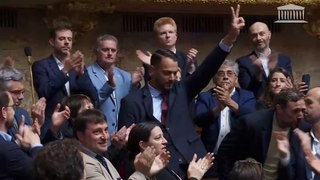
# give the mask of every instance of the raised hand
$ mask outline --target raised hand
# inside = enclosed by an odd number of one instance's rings
[[[114,77],[114,67],[112,66],[108,69],[107,74],[108,80],[108,84],[112,87],[116,87],[116,85]]]
[[[273,131],[273,135],[275,136],[277,144],[277,147],[280,153],[281,158],[287,158],[290,154],[290,146],[286,131]]]
[[[36,118],[37,120],[37,122],[40,127],[44,124],[45,118],[46,101],[47,100],[43,97],[39,99],[36,103],[37,104],[33,104],[31,108],[31,116],[33,120],[34,122]]]
[[[136,50],[136,54],[139,60],[143,63],[149,65],[151,64],[151,60],[150,62],[152,54],[148,51],[146,51],[146,55],[143,51],[139,50]]]
[[[170,157],[171,159],[170,152],[168,151],[163,151],[165,152],[161,152],[161,154],[157,155],[154,160],[150,169],[149,175],[150,174],[152,176],[156,174],[161,170],[166,167],[169,163]]]
[[[140,82],[144,77],[144,74],[145,72],[143,67],[137,67],[136,70],[131,73],[132,85],[134,86],[138,86]]]
[[[311,145],[311,138],[309,134],[304,132],[297,128],[294,131],[295,135],[299,138],[301,147],[304,153],[305,153],[305,157],[307,161],[307,162],[314,171],[318,174],[320,174],[320,159],[315,156],[312,152]]]
[[[298,87],[299,91],[303,93],[307,92],[309,89],[308,85],[304,82],[299,82]]]
[[[188,69],[188,73],[191,74],[195,71],[196,67],[196,57],[198,53],[198,50],[193,48],[189,49],[189,50],[187,54],[187,59]]]
[[[70,72],[71,70],[75,70],[79,73],[81,71],[81,67],[84,66],[84,60],[82,55],[81,57],[80,51],[78,51],[72,55],[70,55],[69,51],[68,54],[67,58],[64,61],[64,66],[62,70],[63,73],[66,74]]]
[[[38,144],[40,144],[40,139],[39,135],[35,132],[34,132],[32,128],[26,125],[25,124],[25,120],[24,116],[22,116],[21,121],[19,125],[19,132],[20,133],[16,134],[17,144],[25,148],[30,148]]]
[[[206,156],[197,160],[197,156],[198,155],[194,154],[193,158],[188,167],[188,178],[190,178],[192,177],[197,179],[198,180],[202,179],[203,175],[208,171],[213,164],[214,156],[213,158],[213,153],[208,153]]]
[[[240,33],[240,31],[245,25],[245,21],[243,17],[239,17],[240,9],[240,5],[237,5],[236,11],[232,6],[231,9],[231,18],[232,16],[231,25],[229,31],[229,32],[225,37],[223,40],[223,43],[229,46],[231,46],[236,40]]]
[[[50,128],[53,133],[56,134],[58,133],[63,125],[70,117],[70,110],[68,106],[67,107],[66,105],[64,110],[59,112],[61,105],[59,104],[57,104],[55,109],[53,113],[51,118],[52,124],[51,128]]]
[[[135,157],[134,164],[136,171],[138,171],[145,175],[149,177],[151,176],[150,171],[152,165],[154,160],[155,160],[156,155],[155,151],[156,152],[155,148],[153,147],[148,146],[142,153],[140,153]]]
[[[79,51],[77,51],[72,55],[71,56],[72,59],[81,59],[81,61],[80,65],[74,68],[74,69],[77,73],[79,75],[83,75],[84,73],[84,56],[81,51],[77,50]]]
[[[304,132],[301,130],[297,128],[295,129],[294,130],[295,135],[299,138],[301,147],[305,154],[309,153],[309,151],[313,151],[311,149],[311,138],[309,134]]]
[[[124,125],[118,132],[112,134],[111,137],[111,141],[112,145],[113,145],[118,149],[122,149],[126,144],[127,143],[126,138],[126,133],[127,129]]]

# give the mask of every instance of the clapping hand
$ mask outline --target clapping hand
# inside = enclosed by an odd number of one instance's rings
[[[194,178],[198,180],[202,179],[203,175],[210,169],[213,164],[213,162],[214,158],[213,153],[207,153],[206,156],[197,160],[197,156],[198,155],[194,154],[193,158],[188,167],[188,178]]]

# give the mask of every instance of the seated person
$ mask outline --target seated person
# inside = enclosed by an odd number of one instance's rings
[[[88,109],[79,114],[79,115],[74,122],[73,126],[76,139],[80,142],[81,147],[80,148],[84,159],[86,176],[86,180],[95,179],[121,179],[120,175],[115,168],[107,158],[103,157],[104,153],[108,150],[108,141],[109,137],[107,120],[102,112],[98,110],[92,109]],[[147,164],[141,163],[140,158],[146,158],[151,156],[145,155],[139,155],[135,161],[135,163],[140,162],[134,166],[136,170],[129,179],[141,179],[139,180],[147,179],[157,173],[167,165],[168,160],[168,156],[155,158],[156,157],[149,159],[145,162],[152,162]],[[154,161],[158,164],[153,165]],[[140,167],[145,166],[147,167]]]
[[[155,146],[156,154],[159,155],[163,154],[167,152],[166,145],[167,145],[167,141],[164,137],[160,126],[154,122],[144,122],[138,124],[133,127],[129,135],[127,147],[129,151],[129,161],[127,164],[127,174],[131,174],[134,170],[132,167],[134,157],[140,152],[145,150],[148,146]],[[205,157],[198,160],[195,154],[190,164],[188,170],[188,179],[195,179],[200,180],[203,176],[212,165],[213,157],[213,153],[208,153]],[[181,179],[172,169],[166,167],[158,173],[155,177],[160,180],[165,179],[167,180],[172,179],[174,180]],[[131,164],[131,169],[130,167]]]
[[[79,144],[77,141],[70,139],[66,139],[61,141],[55,141],[47,144],[43,149],[39,151],[34,160],[33,164],[34,180],[42,180],[44,179],[49,180],[81,180],[85,179],[84,176],[84,165],[83,158],[80,152],[79,148]]]
[[[230,180],[249,180],[247,179],[254,180],[262,180],[263,178],[262,171],[262,167],[261,163],[257,162],[256,160],[251,158],[248,158],[244,160],[240,160],[236,161],[229,175],[230,176]]]

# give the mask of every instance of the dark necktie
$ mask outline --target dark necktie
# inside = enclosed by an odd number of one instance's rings
[[[162,92],[161,97],[162,97],[161,108],[161,122],[164,126],[166,123],[167,117],[168,107],[168,103],[167,94],[163,94]]]
[[[104,157],[100,155],[96,155],[96,159],[102,164],[107,171],[111,177],[113,179],[112,175],[107,165],[107,163],[104,158]]]

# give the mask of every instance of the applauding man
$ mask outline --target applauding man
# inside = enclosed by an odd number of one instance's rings
[[[48,57],[34,63],[32,68],[35,88],[39,97],[45,97],[47,101],[46,114],[46,120],[44,125],[42,128],[42,134],[44,134],[50,126],[50,118],[56,106],[62,99],[62,98],[71,94],[84,94],[88,96],[92,99],[92,102],[96,102],[97,98],[96,90],[91,82],[84,66],[84,55],[79,51],[71,55],[73,35],[70,23],[62,21],[54,27],[50,32],[49,44],[53,49],[53,53]]]

